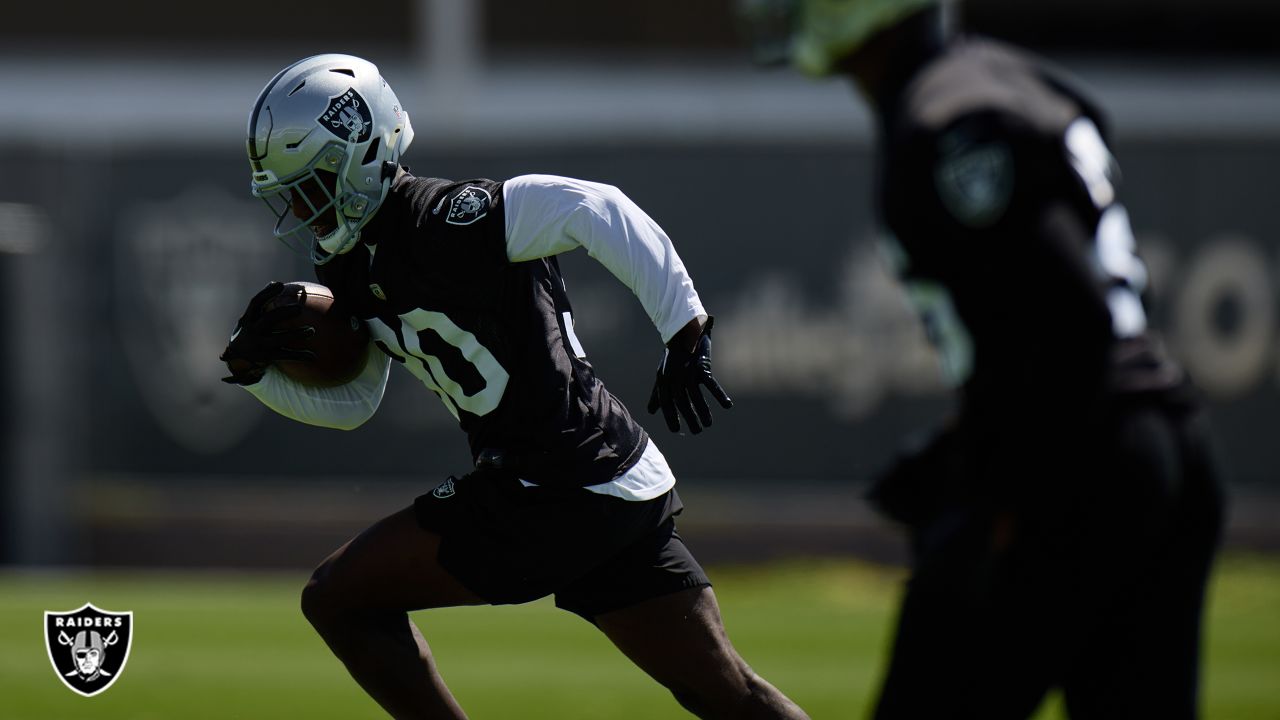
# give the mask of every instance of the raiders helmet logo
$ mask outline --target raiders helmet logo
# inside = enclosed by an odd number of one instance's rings
[[[339,95],[330,98],[325,110],[316,120],[319,124],[341,140],[353,143],[359,143],[368,140],[372,134],[372,115],[367,103],[358,92],[352,88]]]
[[[131,648],[133,612],[112,612],[99,609],[87,603],[77,610],[64,612],[45,612],[45,631],[46,647],[55,672],[61,681],[71,690],[86,697],[91,697],[105,691],[118,679],[124,668]]]
[[[487,215],[491,202],[491,197],[487,191],[482,188],[471,186],[467,186],[453,198],[449,206],[448,213],[445,219],[447,223],[457,225],[467,225],[471,224]]]

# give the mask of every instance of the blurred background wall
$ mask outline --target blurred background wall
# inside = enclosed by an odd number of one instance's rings
[[[82,2],[14,5],[0,26],[0,288],[5,332],[0,333],[0,561],[24,564],[293,566],[312,563],[348,535],[468,466],[464,439],[443,407],[409,377],[395,377],[378,416],[355,433],[306,428],[271,414],[245,393],[222,384],[218,355],[248,296],[270,279],[310,279],[310,270],[269,238],[270,216],[247,192],[244,122],[256,94],[278,69],[303,56],[336,50],[375,60],[413,117],[417,138],[405,160],[416,173],[461,179],[545,172],[606,181],[623,188],[670,232],[717,320],[717,373],[738,403],[700,437],[674,437],[648,422],[682,480],[689,535],[706,560],[747,560],[789,555],[850,552],[892,560],[901,556],[896,534],[870,516],[859,494],[905,439],[944,416],[950,406],[933,354],[875,249],[869,118],[849,86],[751,67],[735,33],[730,1],[599,3],[565,0],[398,0],[359,4],[314,0],[303,7],[237,0],[197,8],[150,0],[123,5]],[[1154,316],[1173,347],[1205,389],[1235,496],[1229,539],[1236,546],[1275,547],[1280,371],[1276,299],[1280,275],[1280,220],[1273,212],[1280,141],[1280,49],[1273,41],[1280,6],[1253,0],[1040,0],[972,0],[960,9],[966,27],[1016,41],[1056,60],[1086,83],[1112,115],[1126,201],[1154,280]],[[608,387],[640,414],[662,345],[637,303],[608,273],[578,252],[565,262],[581,340]]]

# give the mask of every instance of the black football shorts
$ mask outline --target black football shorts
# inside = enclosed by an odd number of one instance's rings
[[[492,604],[519,604],[554,594],[556,605],[594,622],[594,616],[685,589],[710,585],[709,579],[676,532],[674,517],[683,507],[675,490],[649,501],[630,501],[577,488],[526,487],[511,471],[479,470],[459,479],[452,478],[414,501],[418,525],[441,536],[439,563],[467,588]]]

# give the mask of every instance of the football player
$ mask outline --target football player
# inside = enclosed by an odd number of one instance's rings
[[[960,395],[958,417],[878,480],[870,499],[910,528],[913,562],[876,718],[1027,718],[1051,688],[1061,688],[1071,717],[1194,717],[1197,710],[1198,646],[1203,593],[1220,526],[1220,492],[1195,394],[1150,328],[1143,295],[1149,280],[1135,245],[1101,111],[1063,73],[1018,48],[954,32],[938,0],[746,0],[741,7],[762,59],[786,59],[810,74],[850,78],[878,117],[877,201],[888,250]]]
[[[277,73],[258,96],[249,120],[247,148],[252,170],[252,193],[273,207],[276,236],[305,250],[336,301],[365,322],[372,336],[365,369],[357,379],[332,389],[298,384],[272,364],[278,360],[307,360],[310,352],[296,345],[309,328],[279,333],[278,324],[297,309],[274,282],[252,299],[222,357],[232,372],[229,378],[281,414],[307,424],[354,429],[375,413],[392,365],[406,368],[443,402],[467,436],[476,467],[459,478],[450,478],[339,548],[318,567],[303,593],[303,612],[360,685],[395,717],[464,718],[437,670],[429,646],[406,612],[447,606],[522,603],[553,594],[557,605],[591,621],[625,654],[700,717],[803,718],[805,713],[746,665],[727,638],[707,576],[682,541],[673,519],[682,509],[671,470],[655,442],[596,377],[574,330],[572,311],[555,255],[582,246],[635,293],[666,343],[648,411],[662,410],[668,428],[696,433],[713,423],[704,388],[726,409],[732,403],[711,372],[711,319],[664,230],[617,188],[595,182],[544,175],[454,181],[413,175],[399,161],[414,137],[408,114],[373,64],[355,57],[331,54],[306,58]]]

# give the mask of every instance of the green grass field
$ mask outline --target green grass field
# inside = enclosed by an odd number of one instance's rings
[[[296,610],[303,574],[112,573],[70,574],[0,572],[0,716],[3,720],[302,718],[310,720],[384,717],[347,676]],[[739,649],[758,670],[818,718],[862,718],[876,683],[902,577],[901,571],[848,562],[712,570],[727,626]],[[543,601],[526,606],[435,611],[416,615],[453,690],[473,718],[640,719],[686,717],[670,696],[619,655],[591,626]],[[1280,559],[1235,557],[1221,563],[1212,588],[1206,639],[1205,718],[1280,719]],[[67,690],[54,675],[43,645],[43,610],[71,610],[88,601],[104,609],[135,612],[135,643],[125,671],[113,688],[87,700]],[[1053,701],[1039,714],[1042,719],[1062,716]]]

